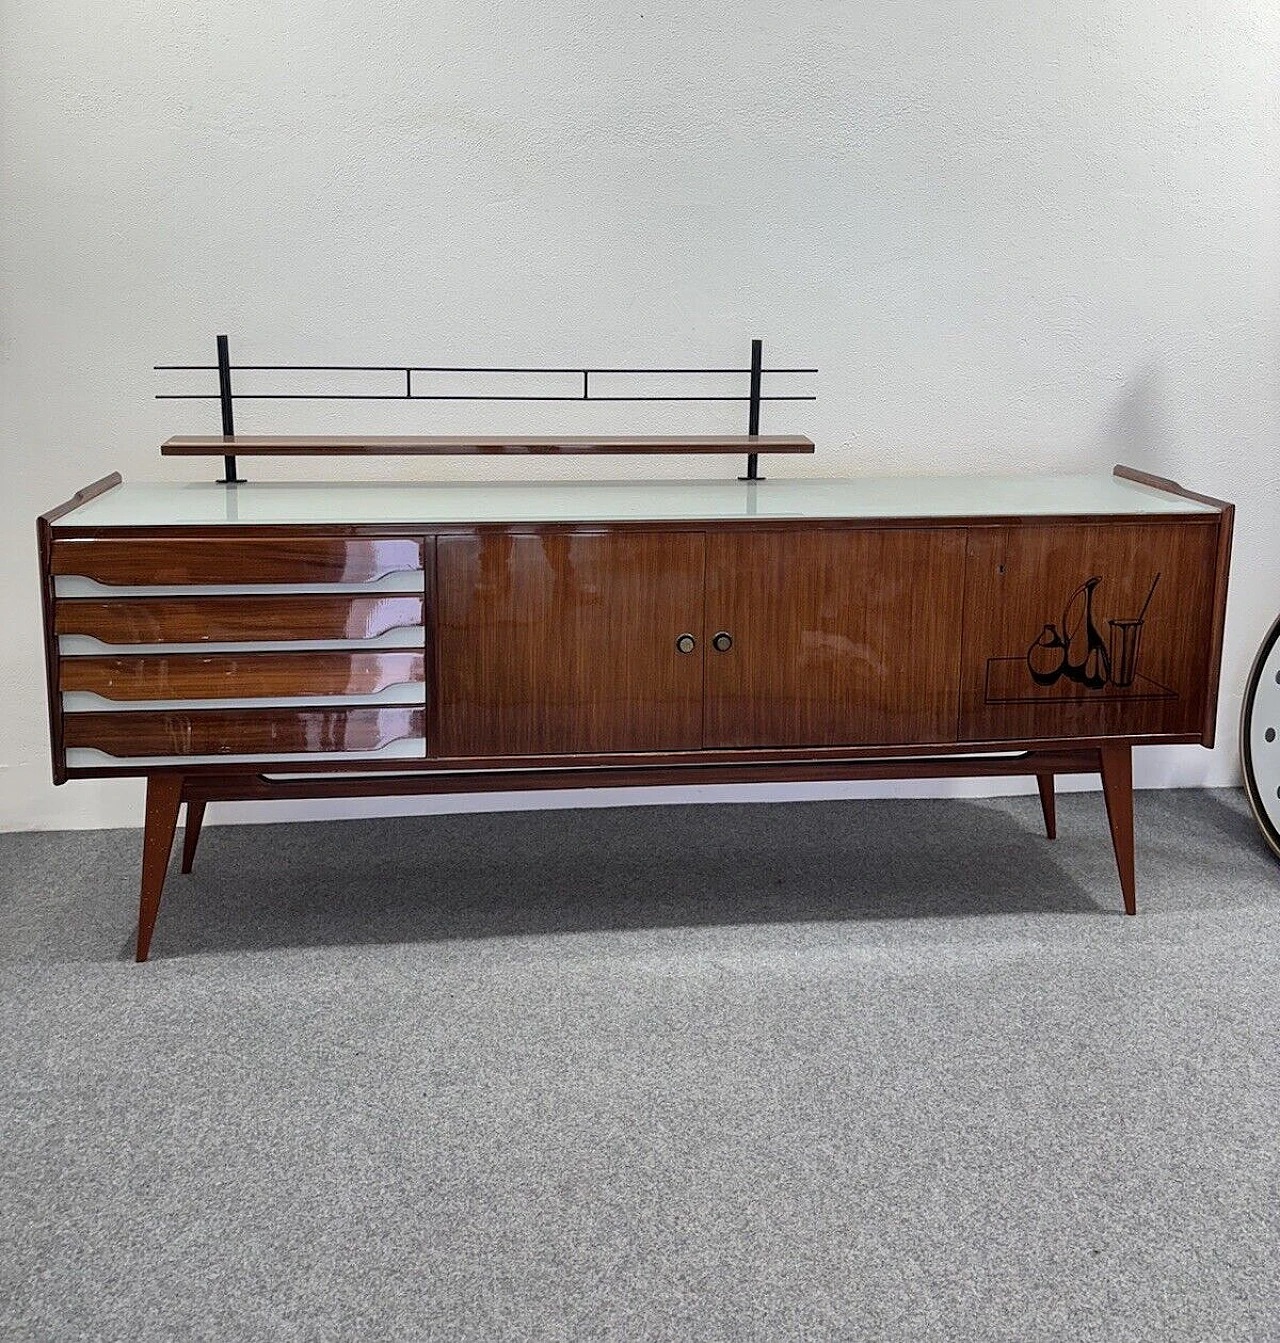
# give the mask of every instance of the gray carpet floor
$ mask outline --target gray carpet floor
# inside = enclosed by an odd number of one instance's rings
[[[1139,796],[1139,918],[1124,919],[1098,794],[1062,797],[1059,841],[1044,840],[1034,799],[699,806],[216,828],[207,829],[194,876],[171,874],[149,966],[131,964],[139,832],[0,834],[0,1333],[5,1339],[890,1340],[1278,1340],[1280,1328],[1280,869],[1256,837],[1239,793],[1184,791]]]

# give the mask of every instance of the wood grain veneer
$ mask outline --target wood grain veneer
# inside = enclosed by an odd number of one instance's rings
[[[378,436],[356,435],[284,436],[243,434],[231,436],[182,436],[170,438],[160,446],[164,456],[236,456],[427,455],[546,455],[787,454],[812,454],[816,448],[812,440],[802,435],[564,436]]]
[[[184,834],[181,869],[184,874],[192,872],[207,803],[202,799],[191,799],[187,803],[184,825]]]
[[[147,781],[142,868],[135,959],[140,963],[147,960],[162,894],[183,791],[182,776],[152,775]]]
[[[1116,476],[1213,507],[1218,510],[1218,534],[1207,690],[1205,695],[1200,743],[1207,748],[1213,748],[1216,739],[1217,711],[1225,627],[1226,601],[1234,527],[1235,505],[1209,495],[1189,490],[1175,481],[1117,463],[1112,473]]]
[[[706,653],[705,747],[776,747],[955,740],[966,532],[958,529],[904,530],[885,528],[874,531],[773,532],[765,530],[707,537],[707,632],[724,631],[733,641],[727,650]]]
[[[1109,826],[1126,915],[1136,915],[1135,849],[1132,770],[1132,748],[1127,744],[1110,744],[1100,750],[1100,771]]]
[[[1153,475],[1122,463],[1112,473],[1127,481],[1134,481],[1149,488],[1212,506],[1218,510],[1218,550],[1213,592],[1213,626],[1209,636],[1209,670],[1199,745],[1212,748],[1218,734],[1218,689],[1222,676],[1222,644],[1226,631],[1226,587],[1232,566],[1232,537],[1236,524],[1236,506],[1209,494],[1200,494],[1163,475]]]
[[[93,693],[115,701],[353,695],[370,695],[394,685],[424,682],[425,654],[419,651],[375,651],[350,653],[333,651],[253,652],[242,653],[192,654],[152,654],[63,657],[61,665],[61,690]]]
[[[1213,748],[1216,738],[1217,713],[1224,639],[1228,584],[1233,538],[1235,510],[1234,505],[1226,505],[1219,515],[1210,638],[1210,649],[1202,729],[1201,744],[1207,748]]]
[[[363,538],[340,536],[308,536],[235,539],[209,533],[171,538],[139,536],[85,540],[55,538],[52,545],[51,572],[55,575],[75,575],[110,585],[156,586],[170,584],[370,583],[393,573],[422,569],[422,542],[418,537]]]
[[[397,741],[425,735],[425,711],[419,707],[385,707],[167,711],[115,711],[72,713],[64,715],[66,747],[95,748],[118,757],[206,755],[265,755],[304,752],[361,752],[375,750]]]
[[[701,744],[702,711],[704,542],[701,533],[618,533],[582,532],[438,538],[437,544],[438,747],[443,753],[465,755],[694,749]],[[677,637],[692,633],[696,647],[690,655],[677,652]]]
[[[139,598],[63,598],[55,603],[54,630],[57,634],[90,636],[108,644],[182,643],[352,639],[373,638],[397,629],[422,626],[425,614],[424,598],[416,593],[353,597],[340,594],[214,596]]]
[[[1202,732],[1210,686],[1219,536],[1218,518],[1206,514],[1203,521],[1146,522],[1131,526],[1058,525],[971,529],[968,542],[965,629],[961,679],[961,735],[965,740],[1038,738],[1125,737]],[[1064,674],[1046,685],[1035,682],[1028,659],[1051,671],[1057,652],[1051,647],[1032,653],[1033,642],[1063,634],[1074,617],[1083,635],[1084,601],[1079,588],[1094,578],[1093,621],[1110,655],[1114,621],[1136,619],[1151,593],[1142,626],[1133,683],[1091,686]]]

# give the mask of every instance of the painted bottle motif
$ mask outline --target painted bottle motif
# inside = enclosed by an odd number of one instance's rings
[[[1066,644],[1063,672],[1071,679],[1091,689],[1099,689],[1106,685],[1110,677],[1110,657],[1106,643],[1096,626],[1093,611],[1094,591],[1102,580],[1096,576],[1090,578],[1072,593],[1064,610],[1062,626]]]

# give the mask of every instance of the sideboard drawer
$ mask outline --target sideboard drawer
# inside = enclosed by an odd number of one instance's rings
[[[74,576],[113,586],[315,583],[369,583],[396,573],[423,570],[422,540],[416,537],[370,538],[334,536],[237,539],[209,535],[193,536],[54,540],[52,547],[50,572],[56,576]]]
[[[55,604],[54,627],[55,634],[88,636],[108,645],[227,643],[283,640],[355,640],[376,638],[392,632],[424,625],[424,596],[417,593],[359,596],[325,593],[300,595],[85,598],[58,599]]]
[[[209,654],[157,654],[67,657],[61,660],[60,689],[65,692],[89,692],[113,701],[147,701],[277,697],[372,695],[394,686],[424,683],[425,653],[414,650],[351,653],[309,650],[298,652],[261,651]]]
[[[129,711],[71,713],[64,717],[64,731],[67,748],[92,748],[113,757],[266,756],[279,754],[376,752],[397,742],[419,740],[425,736],[425,712],[423,708],[397,706],[382,708],[362,707],[347,709],[254,709],[186,711]]]
[[[56,584],[52,615],[58,654],[55,683],[69,765],[92,768],[125,761],[247,763],[260,756],[278,760],[329,757],[346,762],[358,757],[421,758],[426,752],[429,598],[423,547],[435,544],[419,536],[377,538],[310,534],[239,537],[193,531],[176,534],[54,539],[50,561]]]

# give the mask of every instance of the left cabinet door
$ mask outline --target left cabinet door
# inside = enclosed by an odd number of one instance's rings
[[[548,532],[439,536],[437,556],[438,754],[451,757],[587,754],[695,749],[702,743],[704,536],[694,532]],[[681,651],[681,636],[693,639],[692,651]]]

